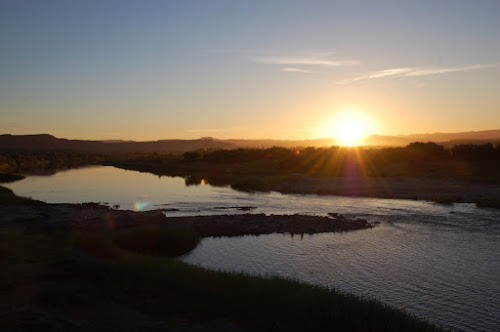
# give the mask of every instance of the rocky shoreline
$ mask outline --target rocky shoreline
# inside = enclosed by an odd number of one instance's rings
[[[222,215],[187,217],[177,217],[167,218],[168,222],[191,226],[203,237],[231,236],[254,235],[277,233],[302,234],[308,234],[330,232],[340,232],[372,228],[375,225],[364,219],[348,219],[340,215],[327,217],[302,215],[297,214],[293,215],[278,215],[252,214],[244,214],[242,215]]]
[[[201,216],[175,217],[168,217],[159,210],[138,212],[125,210],[118,210],[95,203],[73,204],[49,204],[41,202],[28,200],[26,201],[0,205],[0,225],[20,229],[25,232],[60,230],[115,230],[147,225],[186,226],[194,228],[201,237],[256,235],[274,233],[307,234],[327,232],[341,232],[371,228],[375,225],[363,219],[348,219],[339,214],[331,213],[328,217],[301,215],[275,215],[253,214]]]

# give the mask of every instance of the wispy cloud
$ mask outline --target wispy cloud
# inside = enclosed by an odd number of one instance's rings
[[[406,74],[405,76],[416,76],[431,75],[449,73],[466,71],[482,69],[494,67],[494,64],[486,64],[488,65],[474,64],[476,65],[463,66],[459,67],[431,68],[424,68],[416,69]]]
[[[367,76],[366,78],[378,78],[390,76],[399,75],[405,74],[410,72],[414,69],[410,68],[393,68],[395,69],[390,69],[378,71],[372,73]]]
[[[252,61],[256,62],[273,64],[282,65],[305,66],[312,66],[333,67],[358,65],[360,63],[358,61],[350,59],[337,59],[317,57],[288,57],[252,57]]]
[[[288,67],[284,68],[281,68],[280,71],[288,72],[305,73],[312,73],[312,71],[304,69]]]
[[[357,77],[353,79],[348,80],[338,81],[337,84],[344,85],[359,81],[377,78],[381,78],[393,76],[408,77],[435,75],[450,73],[460,72],[490,68],[499,66],[496,64],[475,64],[473,65],[467,65],[452,67],[410,67],[394,68],[388,69],[372,72],[362,76]]]

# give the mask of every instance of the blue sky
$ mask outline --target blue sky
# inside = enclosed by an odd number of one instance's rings
[[[1,1],[0,5],[0,132],[13,134],[46,133],[69,138],[113,139],[118,138],[141,140],[211,136],[222,138],[310,138],[334,135],[336,121],[340,115],[361,114],[370,133],[395,134],[499,129],[500,123],[500,1],[274,1]]]

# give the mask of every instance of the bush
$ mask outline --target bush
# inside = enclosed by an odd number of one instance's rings
[[[0,204],[4,203],[9,203],[22,202],[28,200],[25,198],[19,197],[15,195],[13,191],[7,188],[0,186]]]
[[[149,227],[138,227],[117,231],[113,234],[113,238],[117,246],[122,249],[133,251],[144,254],[163,256],[178,256],[189,252],[195,248],[199,241],[199,236],[194,230],[186,227],[178,227],[176,228],[170,227],[147,226]]]
[[[13,182],[21,180],[25,178],[25,176],[16,174],[2,173],[0,173],[0,183],[6,183]]]
[[[231,188],[236,190],[245,191],[269,191],[271,188],[271,182],[267,181],[262,177],[254,176],[247,176],[249,177],[244,177],[236,180],[235,182],[231,184]]]

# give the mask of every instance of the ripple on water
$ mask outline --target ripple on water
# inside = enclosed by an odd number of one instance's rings
[[[255,237],[204,239],[201,246],[182,260],[187,262],[219,269],[245,271],[256,274],[276,274],[300,279],[307,282],[335,288],[365,296],[374,297],[454,330],[494,331],[500,324],[500,289],[500,263],[496,254],[499,248],[498,242],[485,241],[484,237],[491,236],[484,230],[478,234],[462,228],[456,228],[451,232],[445,227],[431,223],[419,223],[408,221],[394,222],[390,224],[384,223],[378,228],[365,231],[308,235],[304,237],[274,234]]]

